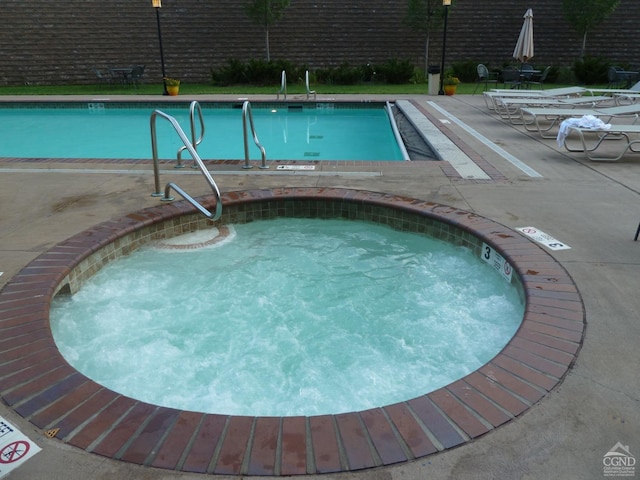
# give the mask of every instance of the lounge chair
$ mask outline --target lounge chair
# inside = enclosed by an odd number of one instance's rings
[[[484,93],[485,102],[490,110],[495,109],[495,98],[537,98],[541,97],[558,98],[579,97],[585,95],[593,95],[589,90],[582,87],[561,87],[552,89],[533,91],[526,91],[507,89],[493,89],[490,91]]]
[[[539,107],[568,109],[581,108],[595,108],[604,102],[611,102],[612,98],[605,96],[588,96],[565,98],[538,96],[539,97],[519,98],[498,98],[495,100],[496,104],[496,112],[500,114],[502,118],[507,119],[513,124],[521,124],[526,123],[522,113],[522,108]]]
[[[561,123],[564,119],[571,118],[577,118],[589,115],[599,118],[606,123],[610,122],[613,118],[631,120],[630,124],[636,124],[640,116],[640,105],[625,105],[627,106],[599,107],[589,109],[581,108],[523,108],[521,111],[523,123],[526,130],[539,133],[542,138],[556,138],[556,134],[550,135],[548,134],[553,128]]]
[[[609,95],[613,97],[617,96],[632,95],[640,94],[640,81],[633,85],[628,88],[588,88],[589,93],[593,95]]]
[[[637,145],[640,145],[640,125],[610,125],[610,129],[593,129],[576,126],[568,126],[568,133],[563,142],[566,149],[571,152],[584,152],[587,158],[592,161],[608,161],[610,162],[620,160],[626,153],[640,153],[640,149],[633,148]],[[569,138],[578,135],[581,147],[576,147],[568,142]],[[608,153],[595,154],[603,144],[613,147],[608,149]]]
[[[633,93],[635,94],[628,93],[623,94],[617,94],[614,96],[616,104],[621,105],[625,105],[637,103],[640,98],[640,93]]]

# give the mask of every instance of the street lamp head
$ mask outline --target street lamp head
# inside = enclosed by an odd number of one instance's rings
[[[162,3],[161,0],[152,0],[152,6],[155,8],[160,8],[162,7]]]
[[[445,6],[451,6],[451,0],[442,0],[442,5]]]

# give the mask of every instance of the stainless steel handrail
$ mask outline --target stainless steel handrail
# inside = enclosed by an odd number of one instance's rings
[[[253,138],[255,145],[260,149],[262,162],[260,168],[263,169],[268,169],[269,167],[266,163],[266,150],[261,144],[257,136],[254,124],[252,113],[251,105],[249,101],[245,101],[243,104],[242,113],[245,160],[244,169],[249,169],[253,167],[249,162],[249,149],[247,131],[247,117],[248,117]]]
[[[205,131],[205,125],[201,105],[196,101],[192,101],[190,105],[190,114],[189,112],[191,135],[191,142],[195,150],[197,150],[197,146],[202,142]],[[188,148],[184,145],[180,147],[177,153],[177,163],[175,168],[184,168],[182,161],[182,152]],[[195,114],[197,109],[200,123],[200,137],[196,139]],[[191,168],[198,168],[195,161]]]
[[[307,100],[309,99],[310,95],[313,95],[315,101],[317,96],[317,92],[314,90],[310,90],[310,88],[309,71],[307,70],[305,74],[305,78],[306,96]]]
[[[285,101],[287,97],[287,86],[286,71],[282,69],[281,78],[281,85],[280,89],[277,93],[277,100],[279,100],[280,96],[282,93],[284,96]]]
[[[175,118],[159,110],[155,110],[151,115],[150,122],[155,189],[151,196],[163,196],[162,201],[170,201],[174,199],[169,195],[172,188],[208,218],[215,221],[221,217],[222,211],[222,204],[220,192],[215,182],[199,156],[196,150],[185,134]],[[156,127],[156,120],[157,116],[163,118],[169,121],[182,141],[184,145],[191,155],[216,197],[216,209],[214,215],[189,195],[181,188],[173,182],[169,182],[165,187],[164,194],[160,191],[160,183]]]

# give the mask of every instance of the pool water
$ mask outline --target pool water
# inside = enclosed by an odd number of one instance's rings
[[[112,390],[158,405],[212,413],[271,416],[312,415],[362,410],[402,401],[436,389],[477,369],[498,353],[515,333],[522,319],[524,306],[515,288],[467,249],[417,234],[398,232],[382,225],[341,220],[279,219],[235,225],[227,241],[197,250],[146,247],[101,269],[76,295],[55,297],[51,311],[52,330],[60,351],[76,369]]]
[[[93,103],[73,108],[0,108],[0,157],[37,158],[106,158],[151,159],[150,117],[155,107],[175,117],[190,139],[191,135],[188,104],[180,107],[148,105],[143,108],[115,108],[102,103]],[[315,104],[311,106],[263,105],[253,104],[252,108],[257,134],[267,153],[267,160],[402,160],[403,156],[394,136],[388,115],[383,106],[350,108],[337,108],[332,104]],[[242,109],[229,105],[224,107],[202,104],[205,127],[204,141],[197,148],[202,159],[241,160],[245,159],[242,123]],[[175,159],[181,143],[170,123],[160,118],[156,121],[159,155],[161,159]],[[260,159],[260,153],[249,135],[251,159]],[[182,158],[189,159],[189,155],[186,151]],[[201,125],[196,121],[198,132]]]

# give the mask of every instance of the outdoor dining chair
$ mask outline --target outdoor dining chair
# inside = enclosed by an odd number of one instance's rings
[[[509,85],[511,89],[519,88],[522,84],[521,77],[521,71],[513,67],[506,67],[502,72],[502,77],[503,85],[506,89],[507,85]]]
[[[137,65],[131,68],[131,72],[129,76],[129,83],[135,87],[139,86],[142,80],[144,74],[145,66],[143,65]]]
[[[551,66],[547,66],[542,73],[538,76],[534,74],[531,79],[527,82],[529,86],[534,85],[538,85],[541,90],[543,87],[543,85],[547,78],[551,70]]]
[[[488,68],[483,64],[477,64],[477,81],[476,86],[473,92],[474,95],[477,89],[480,84],[484,84],[484,90],[482,91],[487,91],[489,84],[494,84],[497,86],[498,82],[497,73],[493,73],[489,72]]]

